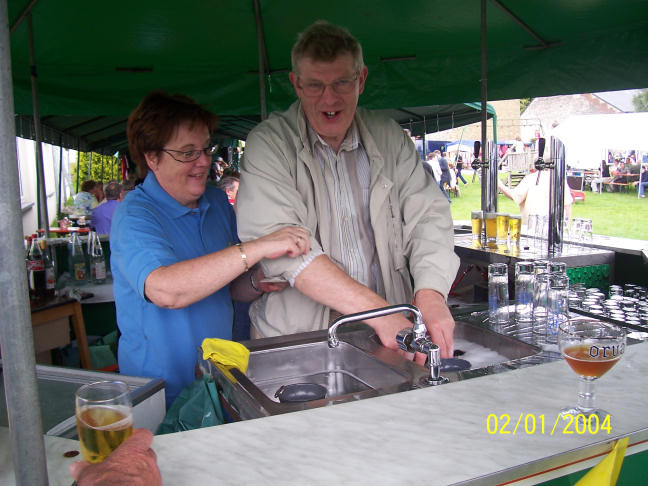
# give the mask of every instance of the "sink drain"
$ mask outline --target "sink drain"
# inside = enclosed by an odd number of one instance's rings
[[[297,384],[283,385],[275,392],[275,398],[278,398],[281,403],[291,403],[306,402],[325,398],[328,390],[322,385],[311,383],[295,383]]]
[[[440,368],[441,372],[454,372],[467,370],[471,368],[471,363],[465,359],[457,358],[441,358],[441,366]]]

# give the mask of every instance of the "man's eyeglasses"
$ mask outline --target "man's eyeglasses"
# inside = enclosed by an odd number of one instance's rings
[[[335,93],[340,94],[348,94],[352,92],[355,86],[355,82],[360,75],[356,74],[349,78],[344,78],[336,80],[331,83],[325,83],[317,81],[309,81],[305,83],[299,83],[299,88],[303,91],[306,96],[314,97],[322,95],[326,87],[330,86]]]
[[[196,160],[200,157],[202,153],[209,157],[214,154],[217,149],[217,144],[212,146],[201,149],[182,151],[162,148],[160,150],[168,154],[174,159],[179,162],[183,163],[187,163],[192,162]]]

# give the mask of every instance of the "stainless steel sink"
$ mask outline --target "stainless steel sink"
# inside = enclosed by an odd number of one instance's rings
[[[381,345],[372,329],[363,324],[354,324],[340,331],[341,342],[337,348],[328,348],[326,330],[243,342],[250,351],[248,370],[245,374],[234,368],[230,371],[234,379],[228,378],[217,368],[207,361],[203,371],[210,373],[217,382],[224,398],[233,408],[229,411],[242,419],[247,419],[330,405],[409,390],[418,386],[420,378],[429,374],[428,370],[406,359],[396,352]],[[496,333],[483,327],[457,321],[455,331],[455,340],[468,349],[465,358],[469,360],[473,359],[479,368],[473,367],[469,372],[456,372],[442,373],[452,381],[484,375],[484,368],[537,354],[541,349],[516,339]],[[299,383],[312,383],[326,387],[326,398],[298,403],[280,402],[274,395],[280,387]],[[486,349],[484,357],[477,360],[470,355],[473,345],[478,345]]]
[[[408,389],[408,376],[400,373],[353,345],[343,342],[336,348],[329,348],[327,342],[315,342],[282,348],[268,349],[256,351],[251,354],[246,377],[271,400],[278,402],[275,396],[277,389],[283,385],[302,383],[314,383],[324,386],[327,391],[326,398],[331,401],[348,394],[358,394],[370,390],[387,389],[393,392]]]

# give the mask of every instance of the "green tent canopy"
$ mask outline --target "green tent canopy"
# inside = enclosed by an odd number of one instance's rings
[[[183,2],[163,0],[92,2],[85,0],[8,0],[15,112],[19,115],[32,115],[27,12],[32,18],[40,113],[45,125],[97,148],[124,146],[123,124],[128,115],[146,93],[155,88],[184,93],[198,100],[220,116],[222,135],[242,138],[259,120],[263,111],[259,71],[263,72],[263,90],[267,112],[285,108],[296,98],[289,80],[290,50],[297,34],[316,19],[325,19],[348,28],[362,43],[369,76],[360,104],[371,109],[414,111],[410,108],[460,104],[480,101],[481,73],[480,1],[474,0],[412,0],[408,2],[349,0],[295,2],[289,0],[189,0]],[[644,0],[504,0],[487,0],[487,79],[489,100],[638,88],[648,85],[648,3]],[[428,109],[425,119],[410,119],[436,128],[436,114]],[[454,111],[440,110],[455,122]]]

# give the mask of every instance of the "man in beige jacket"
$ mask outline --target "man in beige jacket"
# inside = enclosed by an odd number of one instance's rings
[[[252,335],[265,337],[327,328],[332,316],[414,301],[421,311],[432,339],[439,346],[444,357],[452,356],[454,321],[446,304],[447,295],[458,268],[458,259],[453,250],[453,227],[448,203],[431,176],[425,172],[412,141],[394,121],[356,106],[369,72],[363,62],[361,45],[344,29],[319,20],[301,34],[293,48],[290,78],[299,99],[285,112],[272,115],[249,134],[242,165],[238,203],[239,234],[242,240],[251,239],[290,224],[306,228],[310,235],[310,252],[296,259],[279,258],[262,262],[265,274],[290,283],[286,290],[262,295],[251,307]],[[398,331],[412,325],[402,314],[367,320],[386,347],[397,348],[395,338]]]

